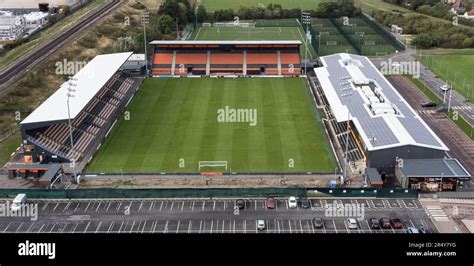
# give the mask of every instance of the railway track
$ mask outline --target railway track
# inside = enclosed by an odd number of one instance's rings
[[[48,42],[22,58],[10,66],[0,74],[0,92],[16,81],[32,68],[45,58],[54,52],[63,45],[71,40],[93,23],[107,14],[121,4],[121,0],[113,0],[95,11],[90,15],[78,23],[68,29],[56,38]]]

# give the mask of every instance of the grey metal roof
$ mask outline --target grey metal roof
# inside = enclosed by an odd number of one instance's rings
[[[470,177],[470,175],[464,167],[455,159],[403,159],[400,169],[406,177],[412,177]]]
[[[324,67],[314,69],[337,121],[342,122],[348,119],[352,120],[363,140],[368,151],[406,145],[413,145],[442,150],[449,150],[446,146],[408,104],[371,62],[367,57],[342,53],[321,57]],[[353,84],[357,79],[369,83],[369,87],[380,92],[386,101],[396,108],[398,114],[383,114],[375,115],[370,111],[368,101],[360,89]],[[347,66],[341,63],[345,60],[354,60],[354,64]]]

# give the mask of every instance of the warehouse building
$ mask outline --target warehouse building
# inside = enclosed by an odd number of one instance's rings
[[[420,117],[417,113],[378,70],[367,57],[343,53],[321,57],[322,67],[314,68],[323,96],[327,102],[330,115],[328,119],[332,124],[343,148],[348,147],[350,152],[356,152],[357,156],[349,154],[349,159],[351,163],[377,169],[381,174],[394,174],[397,158],[410,159],[443,159],[448,148]]]

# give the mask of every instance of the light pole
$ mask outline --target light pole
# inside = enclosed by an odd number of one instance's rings
[[[308,26],[311,22],[311,16],[309,12],[305,12],[304,10],[301,10],[301,22],[306,25],[306,37],[304,41],[305,43],[305,64],[304,73],[306,76],[307,72],[307,56],[308,44],[308,40],[310,35]]]
[[[147,12],[141,16],[141,24],[143,25],[144,33],[144,43],[145,55],[145,59],[146,75],[148,75],[148,63],[147,48],[147,44],[146,29],[146,25],[150,24],[149,23],[149,13]]]
[[[74,145],[73,136],[72,132],[72,128],[70,110],[70,98],[71,98],[75,97],[74,92],[77,91],[73,88],[77,86],[76,82],[78,80],[74,77],[70,77],[68,82],[65,84],[68,86],[67,91],[67,99],[68,117],[69,133],[70,137],[71,153],[73,157]],[[72,165],[74,177],[74,180],[78,183],[76,171],[76,163],[74,157],[72,159]]]

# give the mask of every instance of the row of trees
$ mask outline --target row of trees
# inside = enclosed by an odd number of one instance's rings
[[[284,9],[280,4],[270,4],[265,7],[247,6],[241,6],[236,12],[233,9],[217,10],[212,13],[208,13],[203,5],[198,6],[197,11],[197,22],[215,22],[232,21],[236,15],[242,20],[255,19],[271,19],[294,18],[299,18],[301,15],[301,9]],[[307,12],[311,13],[312,16],[323,17],[331,16],[335,17],[352,16],[361,11],[355,8],[352,2],[348,1],[346,2],[324,2],[319,4],[316,10],[304,10]]]
[[[453,23],[440,21],[424,16],[417,14],[406,14],[394,13],[378,10],[371,11],[371,16],[380,23],[389,27],[394,24],[401,26],[406,34],[416,34],[417,36],[412,40],[412,44],[424,49],[433,47],[448,48],[474,48],[474,29],[454,25]]]

